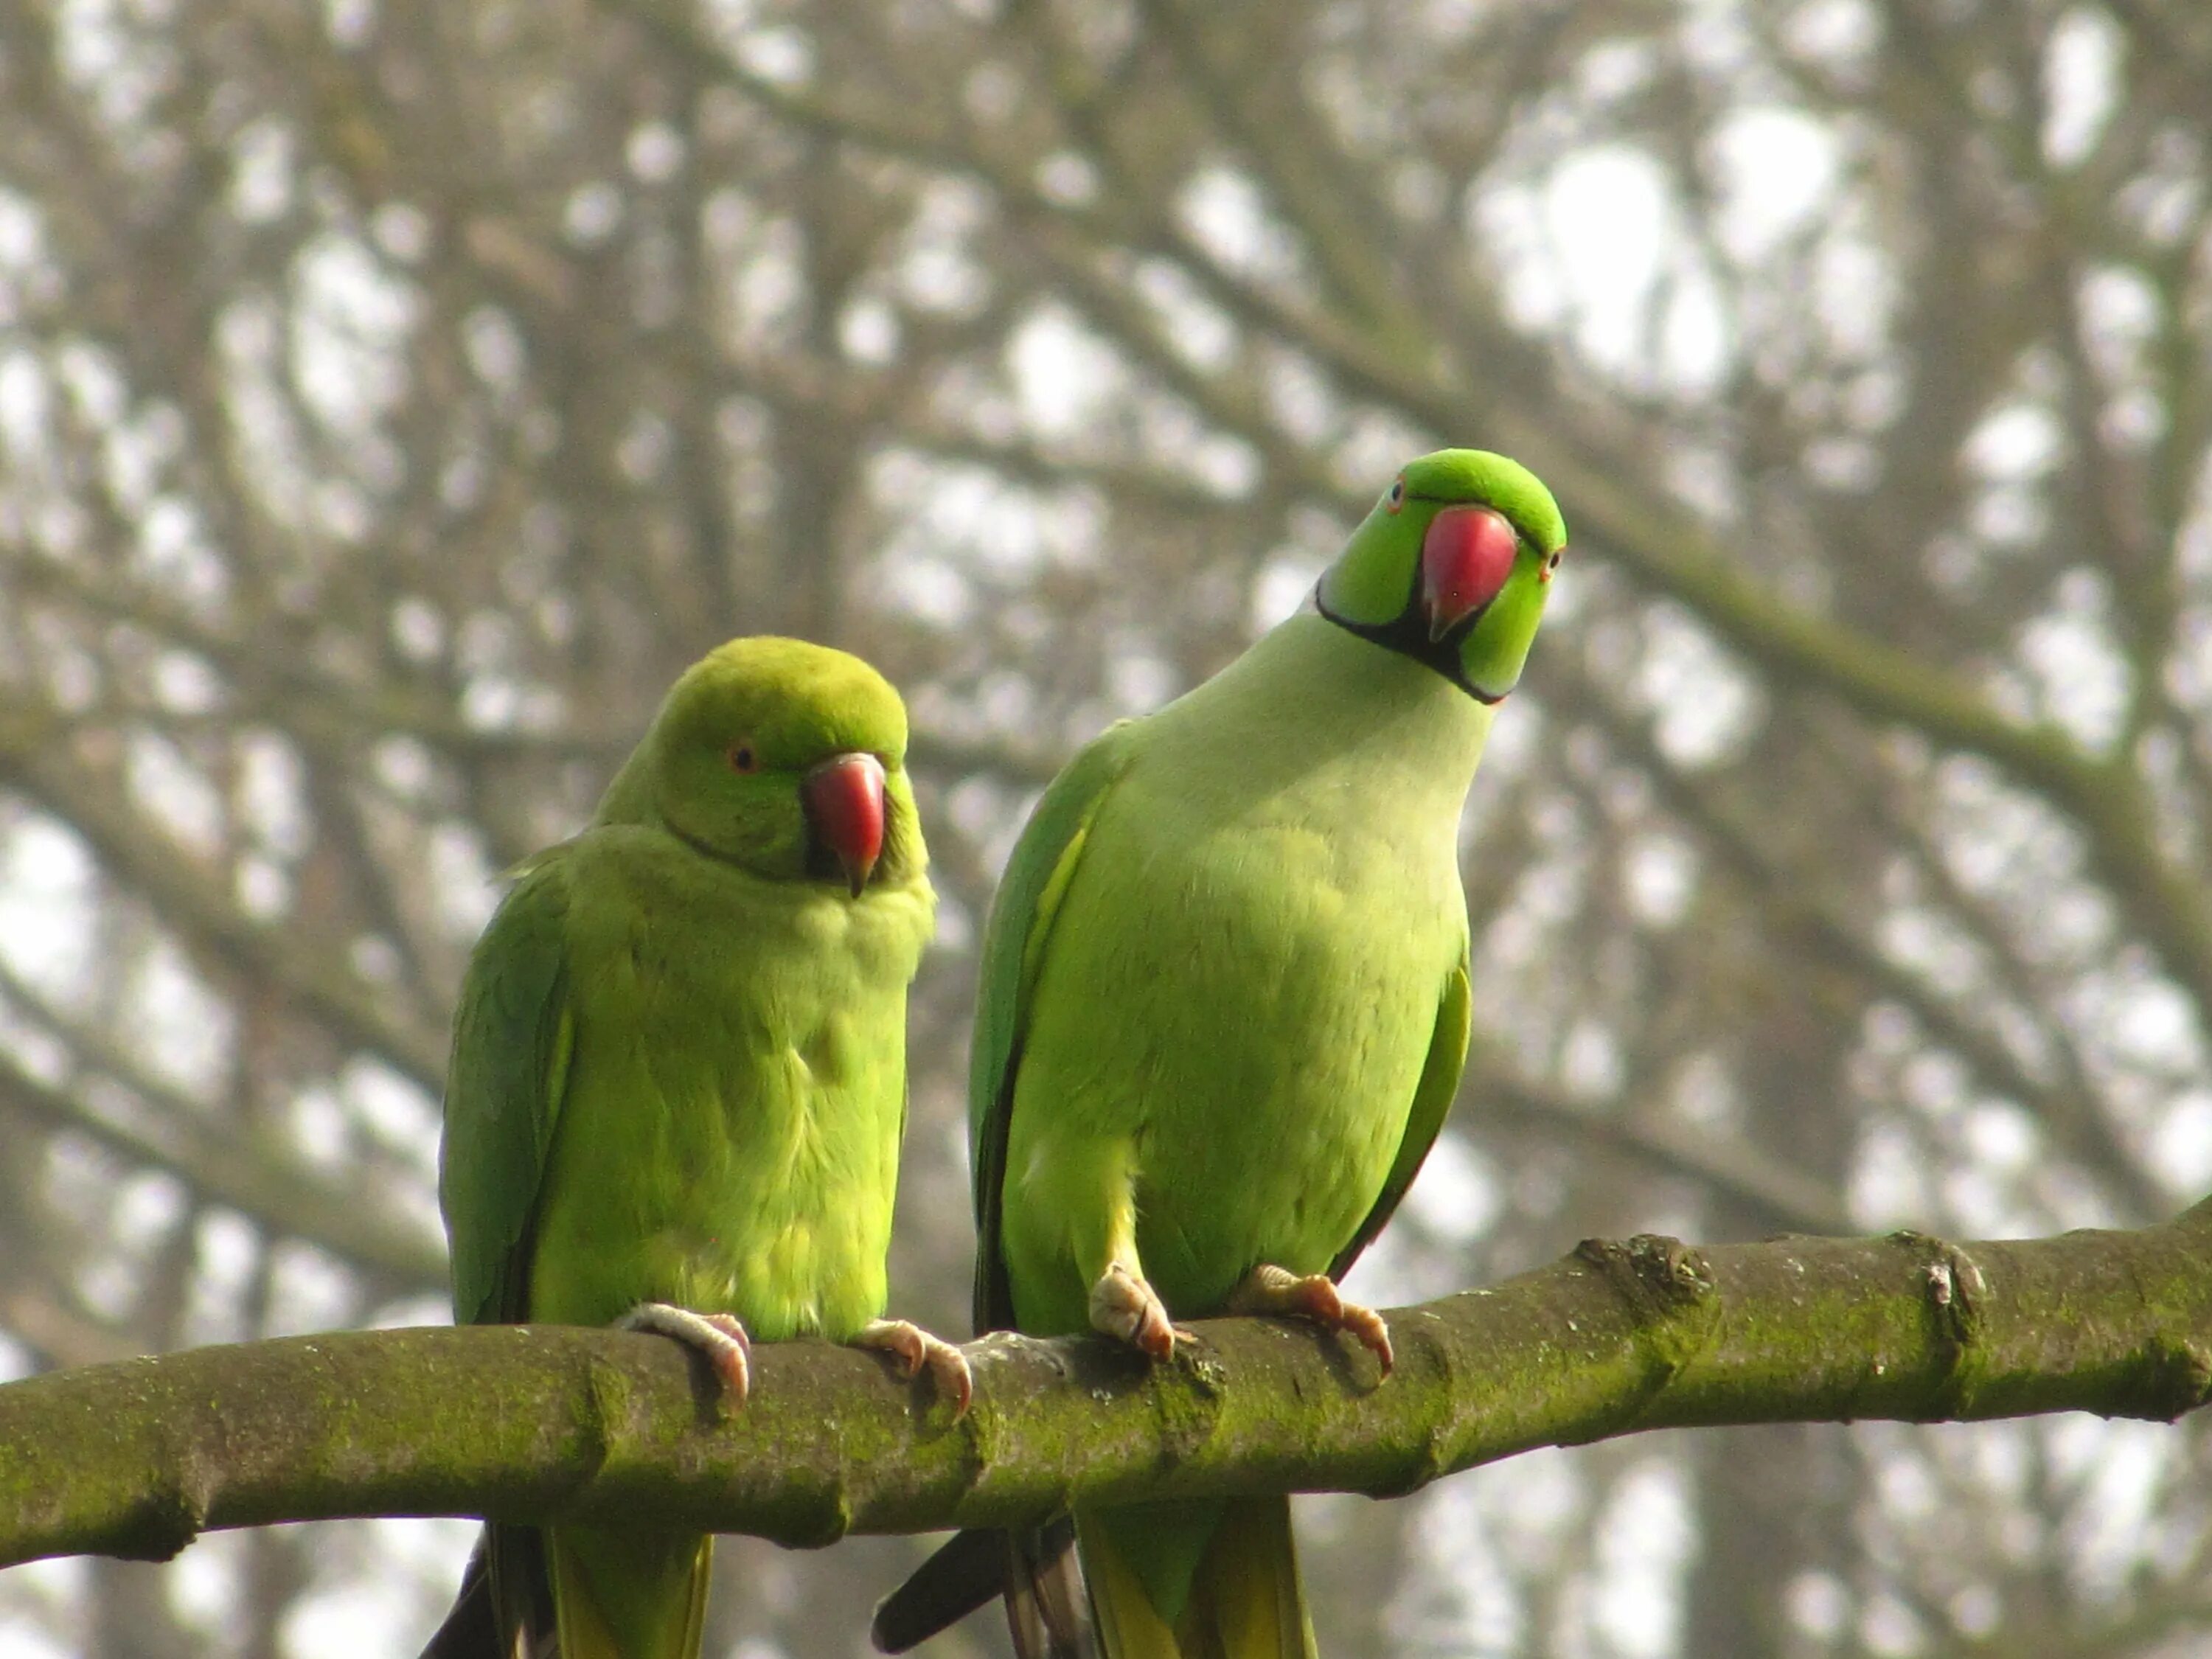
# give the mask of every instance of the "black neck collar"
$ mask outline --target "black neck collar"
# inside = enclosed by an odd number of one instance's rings
[[[1322,618],[1358,637],[1407,657],[1428,668],[1480,703],[1495,706],[1503,697],[1481,691],[1467,678],[1458,649],[1459,643],[1487,608],[1483,606],[1465,617],[1440,640],[1431,641],[1419,606],[1412,596],[1394,620],[1381,624],[1357,623],[1334,614],[1316,588],[1316,607]]]

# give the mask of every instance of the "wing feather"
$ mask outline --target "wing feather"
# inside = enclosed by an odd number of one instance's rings
[[[566,1084],[575,1028],[569,1002],[564,932],[568,893],[562,849],[557,847],[525,864],[472,952],[457,1008],[444,1108],[445,1125],[441,1150],[440,1197],[449,1237],[455,1316],[459,1322],[507,1322],[525,1319],[531,1234]]]
[[[970,1072],[970,1145],[978,1235],[974,1310],[977,1333],[1012,1327],[1013,1312],[999,1238],[1008,1121],[1032,993],[1054,922],[1081,856],[1089,828],[1114,785],[1133,757],[1136,722],[1121,722],[1085,747],[1045,790],[1018,842],[997,891],[985,933]]]
[[[1399,1151],[1374,1206],[1352,1238],[1330,1265],[1329,1276],[1340,1280],[1388,1223],[1425,1159],[1449,1112],[1463,1067],[1471,1028],[1471,991],[1468,965],[1464,956],[1446,977],[1430,1043]]]

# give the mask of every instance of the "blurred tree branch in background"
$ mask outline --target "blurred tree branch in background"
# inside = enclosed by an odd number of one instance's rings
[[[1448,441],[1513,453],[1556,489],[1575,539],[1528,680],[1502,715],[1466,824],[1477,1046],[1457,1115],[1361,1283],[1368,1300],[1419,1301],[1636,1228],[1727,1241],[1785,1231],[2015,1235],[2151,1223],[2212,1186],[2212,28],[2200,0],[0,0],[0,1373],[438,1313],[433,1170],[448,1000],[502,867],[574,829],[677,671],[729,634],[781,629],[860,651],[906,690],[944,921],[914,1007],[913,1111],[894,1267],[899,1311],[957,1329],[971,1249],[959,1106],[975,931],[1026,803],[1076,743],[1212,673],[1298,600],[1348,525],[1407,455]],[[1954,1431],[1766,1427],[1525,1457],[1392,1506],[1310,1506],[1307,1570],[1326,1651],[1575,1656],[2181,1653],[2205,1641],[2207,1431],[2065,1420]],[[179,1564],[0,1578],[0,1644],[105,1658],[412,1649],[452,1588],[464,1528],[240,1533]],[[731,1549],[708,1650],[843,1656],[849,1605],[913,1559],[897,1540],[811,1557]]]

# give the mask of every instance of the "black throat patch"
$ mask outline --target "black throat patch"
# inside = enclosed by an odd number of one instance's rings
[[[1477,689],[1466,677],[1458,650],[1459,643],[1487,611],[1487,604],[1469,613],[1440,639],[1431,641],[1418,599],[1418,573],[1406,603],[1394,620],[1379,624],[1357,623],[1333,613],[1316,589],[1316,607],[1323,618],[1358,637],[1407,657],[1431,670],[1481,704],[1494,705],[1504,699]]]

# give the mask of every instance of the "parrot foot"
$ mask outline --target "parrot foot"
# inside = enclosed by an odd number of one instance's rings
[[[1325,1274],[1297,1275],[1277,1266],[1264,1263],[1253,1270],[1230,1298],[1228,1311],[1236,1314],[1297,1316],[1328,1328],[1350,1334],[1375,1355],[1385,1376],[1394,1369],[1395,1355],[1385,1320],[1372,1309],[1343,1299],[1336,1284]]]
[[[1194,1341],[1192,1334],[1174,1326],[1158,1293],[1141,1276],[1121,1263],[1113,1261],[1092,1286],[1089,1297],[1089,1317],[1092,1328],[1134,1346],[1156,1361],[1170,1358],[1176,1341]]]
[[[617,1328],[665,1335],[702,1352],[717,1375],[733,1407],[742,1407],[749,1395],[750,1341],[739,1320],[729,1314],[699,1314],[667,1304],[647,1302],[639,1304],[617,1322]]]
[[[853,1340],[852,1346],[890,1354],[903,1378],[911,1379],[927,1367],[938,1395],[952,1401],[956,1419],[965,1414],[972,1400],[973,1382],[970,1369],[961,1349],[906,1321],[881,1319],[870,1322]]]

